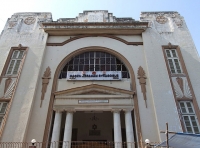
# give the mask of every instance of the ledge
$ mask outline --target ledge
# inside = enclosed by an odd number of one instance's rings
[[[116,22],[108,23],[68,23],[50,22],[52,23],[43,23],[41,24],[44,31],[48,33],[49,35],[53,36],[62,35],[60,36],[69,35],[87,35],[100,34],[119,35],[139,35],[143,33],[141,32],[144,32],[148,26],[148,22],[140,22],[118,23]]]

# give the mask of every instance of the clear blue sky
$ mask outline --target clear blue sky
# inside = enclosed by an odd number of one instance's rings
[[[185,19],[187,25],[190,31],[195,44],[198,51],[200,54],[200,44],[199,40],[200,36],[200,26],[199,28],[200,21],[198,17],[200,16],[200,0],[10,0],[4,1],[6,0],[0,0],[1,7],[0,10],[0,30],[2,30],[8,17],[9,19],[13,13],[20,12],[51,12],[55,21],[59,18],[69,18],[69,17],[73,18],[77,16],[77,15],[85,10],[107,10],[117,17],[131,17],[137,20],[139,20],[141,10],[142,11],[178,11]]]

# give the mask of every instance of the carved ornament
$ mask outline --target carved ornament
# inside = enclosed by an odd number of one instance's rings
[[[10,99],[12,97],[14,90],[15,82],[17,81],[10,79],[12,78],[8,78],[7,80],[6,78],[5,85],[4,89],[5,88],[4,90],[4,94],[3,98],[8,99]]]
[[[40,108],[42,106],[42,102],[44,99],[44,98],[47,88],[49,81],[49,79],[51,79],[50,75],[51,77],[51,72],[50,67],[47,67],[46,70],[43,75],[42,80],[42,88],[41,93],[42,91],[41,97],[41,101]]]
[[[176,77],[177,78],[172,78],[173,83],[176,96],[176,98],[182,99],[186,98],[188,99],[192,99],[192,96],[191,91],[186,78]]]
[[[172,47],[172,45],[169,41],[168,46],[170,50]]]
[[[34,23],[35,23],[36,19],[33,17],[29,17],[25,19],[24,22],[25,24],[30,25]]]
[[[156,19],[157,22],[161,24],[165,24],[166,23],[168,19],[166,17],[162,16],[157,16]]]
[[[5,80],[4,95],[5,94],[12,80],[10,77]]]
[[[183,25],[183,21],[179,18],[175,17],[177,18],[174,18],[174,21],[177,26],[180,27]]]
[[[18,46],[18,49],[21,49],[22,47],[22,45],[20,43]]]
[[[12,21],[13,22],[9,22],[9,27],[11,27],[11,28],[15,26],[16,26],[17,23]]]
[[[146,99],[147,101],[146,94],[146,79],[145,72],[141,66],[138,68],[138,77],[141,87],[141,91],[142,91],[145,102],[146,107],[147,109],[147,104]]]

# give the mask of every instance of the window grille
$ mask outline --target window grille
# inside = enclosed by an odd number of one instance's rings
[[[11,58],[10,61],[6,74],[9,75],[16,75],[18,72],[19,67],[24,54],[24,50],[15,50],[13,53]]]
[[[169,66],[171,73],[175,74],[176,73],[182,73],[182,72],[178,56],[176,50],[171,50],[167,49],[166,52],[166,54]]]
[[[7,104],[7,102],[0,102],[0,127],[3,120],[4,115],[5,115]]]
[[[184,120],[184,124],[187,132],[189,133],[193,133],[198,134],[200,133],[199,131],[199,127],[196,115],[194,111],[193,105],[191,101],[180,101],[179,103],[181,111],[183,122]]]
[[[124,64],[118,59],[114,56],[108,53],[102,52],[86,52],[72,58],[64,67],[61,71],[59,78],[59,79],[66,78],[67,75],[67,71],[121,71],[122,73],[122,78],[130,78],[128,71]]]

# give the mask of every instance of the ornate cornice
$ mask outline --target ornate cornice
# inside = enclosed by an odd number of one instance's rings
[[[75,94],[80,94],[84,92],[89,92],[94,90],[98,90],[99,92],[103,92],[107,93],[106,92],[110,94],[123,94],[134,95],[135,93],[134,91],[126,90],[113,87],[106,86],[102,85],[95,84],[92,84],[88,85],[80,87],[73,88],[66,90],[59,91],[55,92],[54,93],[55,96],[59,95],[68,94],[72,95]]]
[[[74,22],[70,23],[64,22],[46,22],[42,23],[43,27],[52,26],[52,27],[59,26],[65,26],[71,28],[76,28],[76,25],[79,29],[80,28],[84,26],[93,26],[94,28],[98,28],[98,26],[102,26],[109,27],[111,28],[115,26],[115,27],[117,26],[121,27],[119,26],[125,26],[129,27],[129,26],[133,27],[137,27],[141,28],[146,27],[148,26],[148,22],[142,22],[136,21],[134,22]]]
[[[146,30],[148,26],[148,22],[93,22],[88,23],[83,22],[73,23],[53,22],[49,22],[51,23],[43,23],[41,24],[44,31],[48,33],[50,35],[68,35],[93,34],[111,34],[126,35],[141,34]]]

